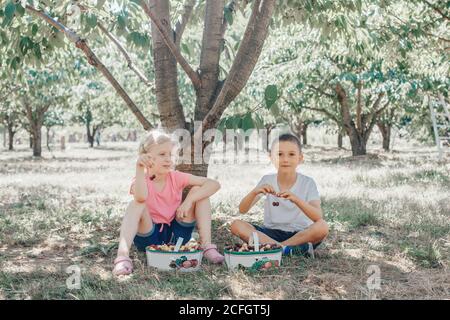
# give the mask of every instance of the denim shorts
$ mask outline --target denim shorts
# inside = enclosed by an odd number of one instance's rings
[[[153,244],[158,245],[171,243],[175,243],[179,237],[183,237],[183,244],[187,243],[191,238],[193,230],[196,224],[196,220],[190,223],[179,222],[174,219],[170,225],[166,224],[153,224],[153,227],[151,231],[145,234],[138,233],[135,237],[133,242],[136,247],[138,251],[145,251],[146,247]]]
[[[253,225],[257,231],[259,231],[263,233],[272,239],[278,242],[282,242],[287,240],[300,231],[296,231],[292,232],[276,229],[267,228],[263,226],[254,225],[253,223]],[[319,243],[313,244],[313,248],[315,249],[317,247],[322,243],[320,241]]]

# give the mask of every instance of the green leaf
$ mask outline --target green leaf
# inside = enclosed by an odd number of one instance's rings
[[[233,129],[237,129],[241,128],[242,124],[242,118],[238,116],[233,116],[232,119],[232,127]]]
[[[18,64],[20,64],[21,60],[21,58],[17,56],[13,58],[10,64],[10,66],[12,69],[17,70]]]
[[[8,43],[8,37],[6,33],[7,32],[1,31],[0,32],[0,44],[5,45]]]
[[[224,131],[226,123],[226,118],[222,118],[219,123],[217,129],[218,130],[222,132]]]
[[[26,55],[29,50],[33,48],[34,44],[33,43],[29,37],[22,37],[19,43],[19,47],[22,54],[22,55]]]
[[[124,30],[126,28],[126,24],[127,24],[126,18],[123,14],[119,15],[117,19],[118,27],[120,29]]]
[[[35,36],[37,34],[38,30],[39,29],[37,24],[33,24],[32,27],[31,32],[32,30],[32,35]]]
[[[8,19],[12,20],[13,17],[16,9],[16,5],[11,1],[6,5],[5,10],[5,17]]]
[[[16,10],[16,5],[11,1],[6,5],[5,9],[5,13],[4,11],[5,16],[3,20],[2,26],[5,27],[9,25],[13,18]]]
[[[40,49],[40,45],[37,43],[35,44],[34,45],[33,50],[34,54],[37,59],[37,60],[41,60],[42,58],[42,54]]]
[[[278,98],[278,90],[276,85],[268,85],[265,90],[265,95],[264,93],[265,98],[266,108],[269,109],[271,108]]]
[[[96,27],[97,23],[97,18],[94,14],[90,14],[86,16],[86,22],[87,24],[91,29]]]
[[[224,17],[227,23],[231,26],[233,23],[233,13],[231,9],[227,6],[224,9]]]
[[[296,85],[296,89],[298,90],[302,90],[304,88],[304,84],[301,82],[300,82]]]
[[[25,12],[25,9],[19,4],[17,4],[15,10],[16,8],[16,11],[19,16],[23,16]]]
[[[242,129],[247,130],[255,127],[254,122],[252,118],[252,117],[251,113],[247,113],[242,120]]]
[[[184,43],[182,43],[181,46],[182,51],[189,56],[191,55],[189,54],[191,54],[188,46]]]
[[[262,117],[257,113],[253,115],[255,116],[254,120],[254,123],[256,128],[260,129],[264,128],[264,121]]]

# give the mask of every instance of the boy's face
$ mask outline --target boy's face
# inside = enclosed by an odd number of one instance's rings
[[[287,141],[280,141],[282,142],[275,143],[272,148],[270,158],[271,156],[271,161],[278,171],[279,172],[294,172],[299,164],[303,161],[303,155],[300,151],[298,146],[294,143]]]
[[[169,141],[164,143],[160,144],[153,145],[148,153],[151,155],[154,165],[151,169],[154,174],[164,174],[169,172],[173,169],[175,160],[175,151],[176,149],[172,143]]]

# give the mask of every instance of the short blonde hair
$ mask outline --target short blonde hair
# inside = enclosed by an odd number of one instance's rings
[[[141,141],[139,147],[138,152],[140,155],[143,154],[148,153],[153,145],[157,145],[162,144],[168,142],[172,142],[174,146],[177,146],[177,143],[170,134],[167,133],[160,129],[155,129],[148,132]]]

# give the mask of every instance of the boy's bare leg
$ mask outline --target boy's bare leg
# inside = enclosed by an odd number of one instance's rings
[[[304,230],[297,233],[293,236],[287,240],[280,243],[284,246],[294,246],[303,244],[309,242],[315,244],[321,241],[328,235],[329,229],[327,223],[321,219],[312,224],[311,226]]]
[[[259,238],[259,242],[262,243],[278,244],[280,243],[276,241],[265,234],[261,232],[256,230],[254,226],[247,222],[240,220],[236,220],[232,222],[231,226],[231,230],[232,234],[236,235],[244,241],[248,243],[251,236],[253,232],[257,232]]]
[[[129,257],[129,251],[131,247],[133,240],[135,236],[138,232],[143,234],[151,231],[153,227],[153,224],[150,216],[147,210],[145,202],[143,203],[139,203],[133,200],[129,204],[126,211],[121,227],[119,242],[119,246],[117,254],[118,257],[121,256]]]

